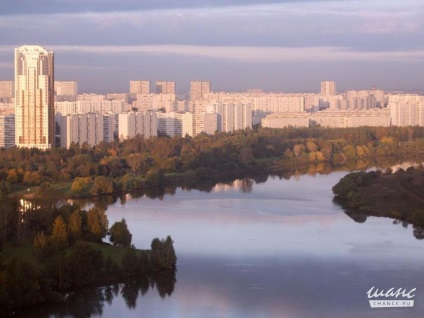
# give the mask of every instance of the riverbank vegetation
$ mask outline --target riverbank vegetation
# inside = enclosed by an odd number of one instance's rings
[[[138,250],[131,246],[132,236],[128,229],[125,219],[115,223],[110,228],[104,208],[96,206],[86,211],[75,205],[64,204],[59,207],[46,200],[34,200],[30,206],[23,207],[7,196],[7,186],[4,181],[0,183],[0,206],[1,212],[0,225],[0,316],[7,316],[24,308],[46,302],[62,302],[64,292],[91,285],[103,285],[131,280],[147,278],[158,280],[161,272],[176,271],[176,256],[171,236],[161,240],[157,238],[153,239],[151,249]],[[108,236],[113,245],[103,242]]]
[[[239,172],[265,170],[288,170],[310,164],[329,163],[334,166],[343,165],[351,161],[366,161],[377,157],[407,155],[422,155],[424,151],[424,127],[367,127],[339,129],[317,128],[260,129],[239,131],[232,133],[218,133],[212,136],[202,134],[195,137],[154,137],[147,139],[140,136],[122,142],[102,143],[92,148],[85,144],[81,146],[74,144],[69,149],[57,148],[45,151],[21,148],[0,149],[0,178],[10,184],[12,192],[29,195],[27,189],[48,182],[60,195],[70,197],[93,196],[121,192],[127,192],[139,188],[168,184],[181,179],[189,179],[195,182],[217,180],[224,175],[235,175]],[[34,195],[33,189],[29,194]]]
[[[368,216],[377,216],[393,218],[396,222],[400,222],[412,224],[414,228],[414,236],[420,239],[424,239],[424,168],[422,165],[418,167],[410,167],[406,170],[400,169],[393,173],[390,168],[384,172],[380,171],[360,172],[353,172],[343,177],[333,188],[336,199],[347,210],[346,213],[358,222],[365,222]]]

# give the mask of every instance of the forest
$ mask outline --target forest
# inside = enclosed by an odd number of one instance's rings
[[[360,160],[388,156],[413,155],[421,156],[424,152],[424,127],[370,127],[335,129],[315,127],[317,128],[254,129],[240,130],[233,133],[218,133],[214,135],[201,134],[195,137],[153,137],[146,139],[142,136],[120,142],[102,143],[94,147],[72,144],[69,149],[57,148],[46,150],[20,148],[0,149],[0,180],[5,180],[13,192],[48,183],[62,183],[63,187],[69,186],[69,195],[89,195],[93,196],[121,191],[128,191],[145,186],[153,186],[170,182],[179,174],[185,173],[202,182],[207,182],[209,178],[216,178],[228,172],[233,173],[240,171],[256,171],[260,169],[289,170],[309,163],[329,163],[334,166],[343,165],[350,161]]]

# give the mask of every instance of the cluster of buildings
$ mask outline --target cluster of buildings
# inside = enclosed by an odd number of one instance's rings
[[[123,140],[140,134],[146,137],[167,135],[172,136],[194,136],[201,133],[213,134],[218,131],[229,132],[250,127],[256,124],[272,128],[321,126],[326,127],[395,126],[424,126],[424,96],[412,94],[388,94],[381,90],[375,89],[337,93],[335,82],[327,81],[321,83],[321,91],[317,93],[292,94],[280,93],[266,93],[261,90],[250,90],[242,93],[212,92],[210,81],[191,81],[189,98],[182,98],[177,95],[175,81],[158,81],[153,88],[149,80],[135,80],[129,82],[129,92],[102,95],[96,94],[79,94],[77,81],[54,81],[54,53],[38,46],[23,46],[15,50],[15,81],[0,81],[0,147],[36,147],[42,149],[47,149],[59,144],[63,147],[68,147],[73,143],[87,143],[92,146],[104,141]]]

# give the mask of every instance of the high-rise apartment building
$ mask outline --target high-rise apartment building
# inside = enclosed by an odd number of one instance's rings
[[[119,140],[123,140],[134,137],[139,134],[147,138],[158,135],[158,116],[156,112],[149,112],[132,112],[122,113],[118,115],[118,132]]]
[[[174,81],[159,81],[157,82],[156,83],[156,93],[159,94],[176,94],[176,85]]]
[[[55,95],[58,96],[74,96],[78,95],[78,90],[77,86],[78,86],[76,81],[55,81],[54,84]]]
[[[135,81],[130,81],[130,94],[135,94],[133,95],[142,94],[150,94],[150,81],[146,80],[133,80]]]
[[[0,115],[0,148],[9,148],[15,145],[15,118],[14,114],[7,114],[5,115]]]
[[[391,124],[394,126],[424,126],[424,96],[413,94],[401,94],[399,95],[390,95],[388,99],[388,103],[390,111],[391,119]]]
[[[75,114],[64,116],[58,116],[58,123],[60,127],[60,143],[61,147],[69,148],[72,142],[77,143],[81,145],[86,142],[90,146],[96,145],[104,140],[104,125],[105,117],[101,114],[89,113],[91,114]],[[112,133],[113,135],[113,127],[111,127]]]
[[[190,84],[190,97],[192,101],[197,100],[203,98],[204,94],[207,94],[211,92],[211,82],[209,81],[192,81]]]
[[[54,117],[54,53],[39,46],[23,46],[15,49],[15,141],[17,146],[24,147],[46,149],[50,148],[54,146],[54,130],[55,126]]]
[[[0,81],[0,102],[4,102],[6,103],[10,102],[13,97],[13,81]]]
[[[333,81],[323,81],[325,82],[321,82],[321,95],[327,96],[336,95],[336,83]]]

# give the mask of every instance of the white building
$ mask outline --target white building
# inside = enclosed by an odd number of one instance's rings
[[[171,94],[175,95],[176,93],[176,85],[174,81],[160,81],[156,82],[156,94]]]
[[[325,81],[321,82],[321,95],[328,96],[335,95],[336,93],[336,83],[333,81]]]
[[[386,127],[390,126],[390,112],[386,109],[376,109],[374,110],[338,110],[334,111],[330,110],[321,111],[313,114],[310,116],[311,124],[315,125],[319,125],[323,127],[337,128],[358,127],[366,126],[379,127]]]
[[[390,110],[391,120],[393,126],[424,126],[424,96],[413,94],[402,94],[398,95],[389,95],[388,100],[388,106]]]
[[[208,113],[215,113],[219,116],[217,116],[218,131],[227,132],[232,132],[241,129],[252,128],[253,124],[252,119],[252,106],[249,104],[243,104],[239,103],[235,104],[231,103],[216,103],[208,106]]]
[[[193,114],[188,112],[183,113],[173,112],[168,113],[158,113],[158,133],[163,135],[167,135],[171,137],[175,136],[179,136],[184,137],[187,135],[194,136],[194,123],[195,119]]]
[[[55,81],[54,84],[55,95],[58,96],[74,96],[78,95],[78,86],[76,81]]]
[[[207,94],[211,92],[211,82],[209,81],[191,81],[190,84],[190,99],[193,101],[203,98],[205,94]]]
[[[128,112],[126,113],[122,113],[118,115],[118,135],[120,140],[132,138],[139,134],[147,138],[158,135],[158,116],[156,112]]]
[[[173,112],[176,107],[176,94],[138,94],[135,102],[131,105],[136,108],[140,111],[157,111],[163,109],[167,112]]]
[[[301,113],[276,113],[268,115],[262,119],[261,123],[262,127],[269,128],[274,128],[297,127],[309,127],[310,123],[310,114],[305,112]]]
[[[146,80],[132,80],[134,81],[130,81],[130,94],[136,95],[139,94],[150,94],[150,81]]]
[[[80,144],[86,143],[91,146],[96,145],[105,140],[104,135],[104,115],[91,113],[89,114],[76,114],[64,116],[57,116],[60,129],[60,143],[61,147],[69,148],[72,142]]]
[[[11,102],[13,97],[14,97],[13,88],[13,81],[0,81],[0,102],[8,103]]]
[[[53,52],[47,51],[43,48],[39,46],[23,46],[15,49],[15,141],[17,146],[22,147],[46,149],[50,148],[54,146],[54,131],[55,127],[54,116],[54,63]]]

